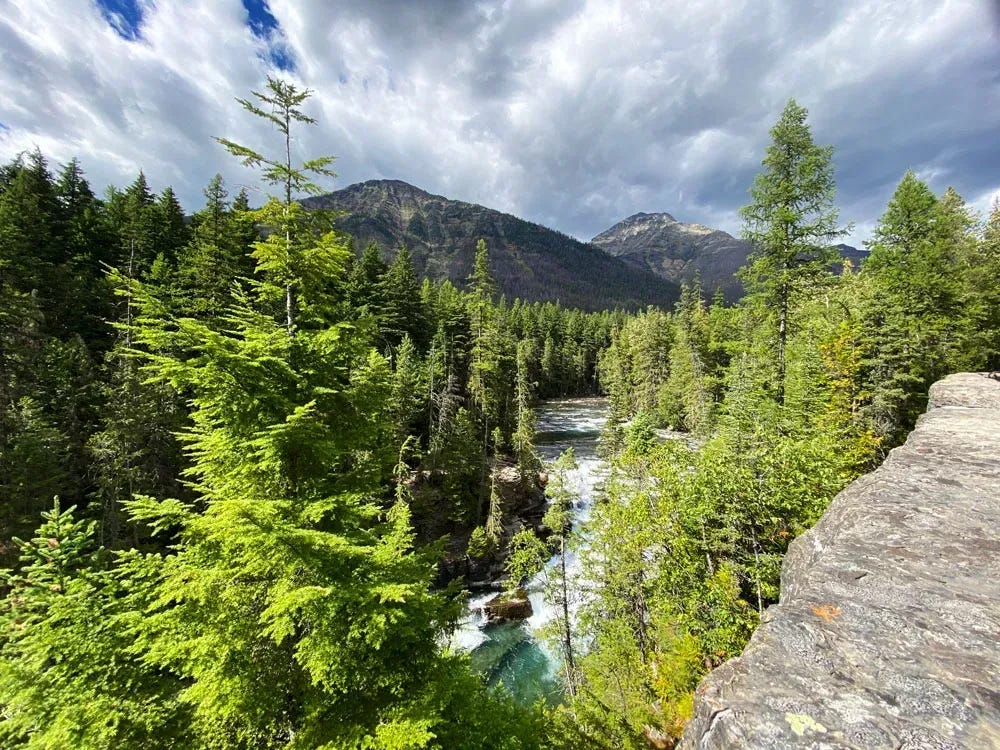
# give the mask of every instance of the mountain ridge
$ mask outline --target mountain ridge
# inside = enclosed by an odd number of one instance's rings
[[[559,301],[565,305],[592,311],[615,307],[637,309],[651,304],[671,307],[679,295],[679,285],[609,254],[597,247],[541,225],[488,207],[435,195],[401,180],[369,180],[302,201],[307,207],[339,210],[338,227],[354,236],[359,248],[374,240],[387,260],[402,243],[412,252],[417,273],[435,280],[448,279],[462,287],[472,270],[476,242],[482,237],[490,250],[491,265],[502,294],[530,301]]]
[[[638,268],[646,269],[666,279],[680,283],[693,281],[697,277],[701,279],[702,286],[710,296],[719,287],[731,302],[742,296],[742,284],[734,274],[745,264],[754,248],[749,241],[735,237],[727,232],[698,223],[681,222],[666,212],[649,213],[639,212],[624,219],[594,237],[590,243]],[[867,255],[867,251],[843,244],[835,246],[843,259],[850,260],[855,269]],[[834,270],[839,272],[843,264],[837,264]]]
[[[594,237],[590,242],[612,255],[621,258],[637,268],[643,268],[675,282],[690,282],[699,276],[707,293],[711,294],[719,287],[730,300],[738,298],[741,292],[740,282],[733,275],[745,262],[753,247],[749,242],[736,238],[724,231],[701,224],[681,222],[667,212],[648,213],[639,212],[624,219]]]
[[[357,250],[372,241],[378,244],[387,262],[402,243],[411,250],[417,273],[438,281],[448,279],[462,288],[471,272],[476,242],[481,238],[487,241],[493,270],[502,293],[529,301],[557,301],[589,311],[617,307],[636,310],[650,304],[669,307],[677,300],[680,284],[699,278],[707,296],[720,289],[730,302],[742,296],[742,284],[735,274],[745,264],[753,248],[750,242],[704,224],[681,222],[668,212],[636,212],[598,234],[588,243],[551,228],[483,205],[437,195],[399,179],[372,179],[302,201],[308,207],[339,210],[337,225],[356,239]],[[838,244],[841,255],[857,267],[868,251]]]

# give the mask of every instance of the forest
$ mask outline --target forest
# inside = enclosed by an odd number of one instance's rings
[[[839,269],[835,243],[847,233],[836,208],[833,150],[814,143],[806,110],[791,100],[776,123],[741,219],[756,251],[740,275],[747,294],[735,305],[692,283],[674,308],[596,312],[500,297],[486,244],[480,241],[466,286],[418,279],[405,246],[386,265],[376,245],[356,248],[329,211],[305,209],[299,199],[323,192],[331,157],[293,161],[288,136],[315,123],[304,111],[310,92],[273,78],[242,107],[274,128],[273,142],[263,151],[219,137],[220,149],[257,171],[270,196],[260,207],[216,177],[204,188],[205,205],[188,216],[170,187],[155,195],[141,172],[128,187],[95,194],[76,159],[56,168],[37,150],[0,167],[0,650],[0,745],[6,748],[671,748],[682,733],[700,677],[742,650],[765,608],[778,600],[781,559],[791,540],[815,523],[835,494],[902,441],[926,405],[928,385],[949,372],[1000,368],[1000,206],[981,219],[952,188],[938,196],[912,172],[905,172],[874,231],[862,267]],[[462,652],[447,646],[471,578],[502,574],[514,589],[550,559],[575,548],[581,551],[584,587],[576,592],[556,568],[545,594],[561,613],[550,634],[562,658],[563,698],[558,702],[520,705],[500,687],[488,689]],[[570,454],[545,467],[535,451],[535,409],[544,398],[607,395],[610,415],[601,446],[611,471],[601,500],[583,528],[568,523]]]

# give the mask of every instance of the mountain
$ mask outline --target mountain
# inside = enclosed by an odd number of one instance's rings
[[[734,300],[742,294],[742,285],[733,274],[745,264],[753,246],[749,242],[734,237],[726,232],[703,225],[680,222],[668,213],[636,213],[593,238],[592,244],[638,268],[645,269],[673,282],[690,281],[699,273],[704,288],[710,296],[720,286],[728,299]],[[842,257],[849,258],[856,270],[868,252],[845,245],[837,245]]]
[[[387,261],[403,242],[412,252],[417,272],[436,280],[447,278],[463,288],[473,265],[475,245],[482,237],[490,250],[491,265],[501,291],[510,299],[517,297],[529,301],[559,300],[565,305],[591,310],[619,307],[634,309],[650,304],[672,306],[679,293],[678,284],[561,233],[486,207],[433,195],[399,180],[374,180],[352,185],[336,192],[302,201],[307,207],[335,209],[344,213],[337,221],[339,227],[353,235],[358,251],[371,241],[378,242]]]
[[[752,248],[750,243],[736,238],[725,232],[702,225],[679,222],[668,213],[636,213],[593,238],[592,244],[638,268],[644,268],[674,282],[691,281],[699,272],[706,292],[710,294],[718,287],[722,288],[728,298],[734,299],[741,294],[741,285],[733,275],[744,264]]]
[[[843,260],[849,260],[855,272],[859,269],[861,265],[869,255],[870,251],[856,248],[852,246],[844,244],[839,244],[836,246]]]

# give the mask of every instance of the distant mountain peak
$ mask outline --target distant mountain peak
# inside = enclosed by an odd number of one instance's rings
[[[731,301],[738,298],[742,292],[741,284],[733,274],[746,263],[753,246],[748,241],[735,237],[724,231],[701,224],[679,222],[670,213],[637,213],[621,221],[592,239],[593,244],[638,268],[646,269],[666,279],[677,282],[692,281],[696,275],[701,278],[704,289],[710,294],[720,287]],[[863,260],[867,253],[842,244],[838,249],[842,257],[850,260],[855,267]]]
[[[691,281],[696,275],[700,276],[705,289],[711,293],[719,286],[732,300],[739,296],[740,284],[733,274],[743,265],[750,250],[750,244],[725,232],[705,225],[681,222],[669,213],[649,213],[641,212],[627,218],[593,238],[592,243],[638,268],[644,268],[674,282]]]
[[[593,310],[621,307],[635,309],[651,304],[671,306],[678,296],[678,285],[647,270],[613,257],[591,244],[581,242],[561,233],[490,208],[434,195],[401,180],[383,179],[356,183],[336,192],[302,201],[308,207],[334,208],[343,213],[337,224],[354,237],[357,249],[374,240],[387,260],[402,243],[411,250],[417,272],[435,280],[448,279],[462,288],[472,270],[476,242],[484,238],[490,250],[491,265],[502,292],[511,300],[515,297],[528,301],[559,300],[565,305]]]
[[[662,221],[672,223],[676,223],[677,220],[671,214],[664,212],[655,212],[653,213],[639,212],[624,219],[620,224],[629,224],[653,221]]]
[[[349,191],[359,192],[366,191],[380,191],[384,192],[416,196],[422,198],[439,198],[444,199],[440,196],[435,196],[422,189],[402,180],[396,179],[372,179],[351,185],[338,192]]]

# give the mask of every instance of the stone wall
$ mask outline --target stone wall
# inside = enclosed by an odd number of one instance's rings
[[[695,713],[682,740],[681,748],[1000,748],[1000,382],[983,374],[955,374],[933,385],[928,409],[904,445],[892,451],[881,467],[851,484],[836,497],[816,527],[793,542],[783,564],[781,602],[768,609],[744,653],[707,675],[696,693]]]

